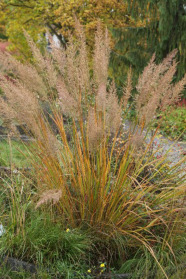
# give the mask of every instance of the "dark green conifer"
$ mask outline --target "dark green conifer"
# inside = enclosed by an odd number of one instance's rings
[[[118,30],[112,30],[112,34],[116,41],[116,44],[111,56],[111,67],[113,70],[113,75],[119,68],[119,73],[126,72],[129,65],[131,65],[136,77],[142,70],[153,53],[156,52],[156,58],[158,63],[172,50],[176,48],[178,49],[178,59],[179,63],[178,68],[177,75],[174,79],[178,80],[184,75],[186,68],[186,4],[185,0],[135,0],[131,1],[128,0],[129,12],[136,20],[143,19],[147,22],[144,27],[127,28]],[[120,74],[116,79],[118,85],[122,85],[122,84],[126,77]]]

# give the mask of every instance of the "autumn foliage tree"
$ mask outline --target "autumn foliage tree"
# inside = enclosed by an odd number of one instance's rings
[[[0,12],[0,41],[4,39],[6,39],[5,32],[5,17],[4,13],[1,12],[1,9]]]
[[[52,19],[54,15],[53,11],[54,7],[53,4],[48,1],[41,0],[37,1],[31,0],[11,0],[5,1],[7,0],[2,0],[0,4],[0,9],[5,18],[6,33],[8,37],[11,42],[11,50],[16,50],[20,53],[20,58],[24,59],[28,59],[31,55],[31,53],[29,49],[23,33],[23,28],[27,30],[35,41],[40,41],[41,44],[45,41],[42,36],[45,31],[47,22],[50,25],[54,20]]]
[[[115,27],[120,28],[126,26],[136,26],[136,21],[132,19],[127,10],[128,5],[127,1],[107,0],[97,1],[99,0],[75,0],[71,1],[57,0],[50,1],[40,0],[37,1],[33,0],[1,0],[0,8],[6,19],[6,32],[12,44],[12,48],[16,48],[21,54],[23,56],[27,58],[30,54],[26,41],[23,35],[23,28],[28,32],[36,42],[46,42],[42,36],[47,30],[51,33],[56,35],[62,44],[64,45],[68,39],[69,33],[73,33],[75,24],[75,17],[77,17],[81,23],[81,24],[85,26],[85,31],[87,38],[87,42],[92,48],[94,36],[92,31],[96,29],[96,27],[99,19],[104,27],[111,28]],[[140,20],[137,25],[144,24]]]

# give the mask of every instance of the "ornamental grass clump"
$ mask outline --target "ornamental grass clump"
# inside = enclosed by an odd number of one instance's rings
[[[24,125],[25,132],[34,137],[35,141],[30,147],[30,153],[38,197],[36,201],[36,208],[41,210],[47,206],[61,218],[61,222],[70,228],[80,227],[91,232],[96,238],[107,242],[120,239],[120,248],[125,246],[130,247],[145,246],[156,259],[153,247],[156,243],[162,242],[170,248],[173,243],[174,235],[182,232],[182,199],[184,192],[184,174],[181,168],[184,160],[170,166],[166,154],[157,160],[156,156],[157,150],[153,150],[153,143],[157,130],[147,144],[145,139],[149,136],[144,128],[153,118],[157,109],[163,108],[167,105],[178,99],[186,81],[185,76],[178,84],[172,85],[171,81],[176,70],[175,51],[170,54],[161,64],[156,65],[153,57],[139,79],[137,87],[136,108],[138,116],[138,125],[125,134],[122,125],[122,113],[126,108],[132,90],[131,71],[129,71],[126,86],[123,90],[124,94],[120,102],[117,97],[114,81],[108,82],[109,42],[108,30],[103,31],[98,27],[95,38],[95,48],[92,60],[88,59],[85,36],[81,25],[76,22],[77,38],[71,37],[65,50],[59,48],[52,42],[52,53],[41,54],[27,33],[27,39],[33,53],[34,65],[23,65],[18,62],[16,68],[13,58],[7,54],[1,59],[2,69],[9,69],[0,73],[0,86],[3,91],[0,104],[2,116],[7,117],[11,116],[12,124],[19,123]],[[11,79],[7,79],[6,75],[12,71]]]

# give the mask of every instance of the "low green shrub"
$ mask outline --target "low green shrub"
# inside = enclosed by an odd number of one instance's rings
[[[173,108],[175,107],[171,107],[166,110],[166,111],[161,113],[159,116],[161,118],[160,125],[160,130],[162,134],[169,137],[173,139],[177,139],[185,141],[186,139],[186,109],[185,107],[181,107]]]

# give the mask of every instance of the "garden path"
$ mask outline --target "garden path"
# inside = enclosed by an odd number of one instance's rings
[[[178,142],[163,136],[159,133],[155,136],[153,143],[153,150],[156,151],[156,156],[157,158],[161,158],[161,156],[167,152],[168,152],[168,160],[169,160],[171,165],[172,165],[176,163],[186,155],[186,142]],[[123,124],[123,126],[125,131],[129,130],[132,126],[131,122],[127,121]],[[150,142],[150,132],[146,139],[146,142]],[[186,170],[186,165],[184,162],[183,166]],[[142,133],[145,135],[146,134],[146,130]]]

